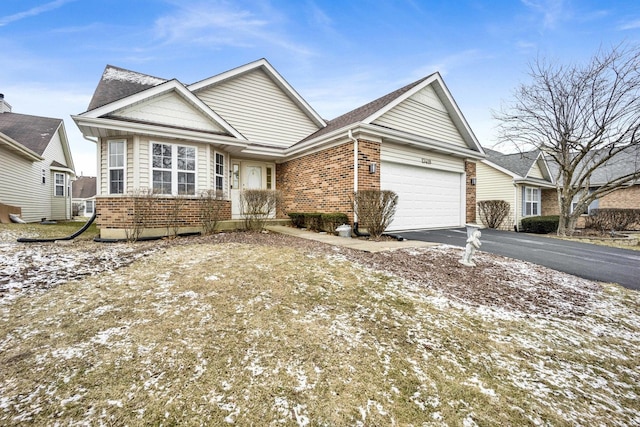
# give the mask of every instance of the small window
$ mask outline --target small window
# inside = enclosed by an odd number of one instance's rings
[[[46,184],[46,170],[44,169],[42,169],[42,184]]]
[[[125,164],[125,143],[124,139],[119,141],[108,141],[108,166],[109,194],[124,194]]]
[[[272,178],[273,178],[272,167],[267,167],[266,170],[266,186],[267,190],[269,190],[273,189]]]
[[[216,152],[215,157],[215,190],[224,190],[224,155]]]
[[[85,205],[86,205],[85,212],[87,214],[93,214],[94,212],[94,201],[92,200],[86,200]]]
[[[62,196],[62,198],[65,194],[65,175],[61,173],[55,173],[54,176],[54,192],[55,196]]]
[[[523,207],[523,216],[536,216],[540,215],[540,191],[538,188],[526,187],[524,188]]]
[[[232,166],[232,188],[235,189],[239,189],[239,182],[240,176],[239,169],[239,164],[235,163]]]

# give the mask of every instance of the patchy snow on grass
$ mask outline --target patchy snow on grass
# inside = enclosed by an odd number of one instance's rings
[[[75,254],[76,246],[0,247],[0,266],[10,273],[0,294],[0,424],[18,423],[80,425],[96,424],[309,425],[639,425],[640,417],[640,296],[616,286],[603,286],[521,262],[479,253],[475,278],[457,265],[460,249],[438,248],[368,254],[286,240],[281,246],[242,242],[216,242],[229,236],[215,237],[155,248],[128,245],[86,246],[91,255]],[[89,259],[104,261],[86,274],[74,274]],[[59,258],[70,264],[50,278],[49,273]],[[29,261],[29,272],[11,264]]]

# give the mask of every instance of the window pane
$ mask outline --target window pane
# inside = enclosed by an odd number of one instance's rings
[[[124,190],[124,171],[121,169],[109,170],[110,194],[123,194]]]
[[[170,169],[172,164],[171,153],[171,146],[162,144],[153,144],[153,161],[152,159],[153,168]]]
[[[109,141],[109,167],[124,167],[124,141]]]
[[[163,194],[171,194],[171,171],[153,171],[153,187],[154,193]]]
[[[178,193],[180,194],[195,195],[195,173],[179,172],[178,175]]]

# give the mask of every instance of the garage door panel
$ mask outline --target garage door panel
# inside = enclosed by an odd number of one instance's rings
[[[461,174],[453,172],[442,171],[389,162],[383,162],[381,166],[381,188],[385,190],[391,190],[397,193],[399,197],[396,214],[393,221],[388,230],[392,231],[423,228],[455,227],[461,225]]]

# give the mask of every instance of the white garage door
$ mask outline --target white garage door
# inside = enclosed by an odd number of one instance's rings
[[[381,166],[381,189],[395,191],[399,197],[397,210],[393,221],[387,230],[391,231],[430,228],[452,227],[461,226],[464,210],[461,190],[462,182],[460,173],[436,170],[390,162],[383,162]]]

